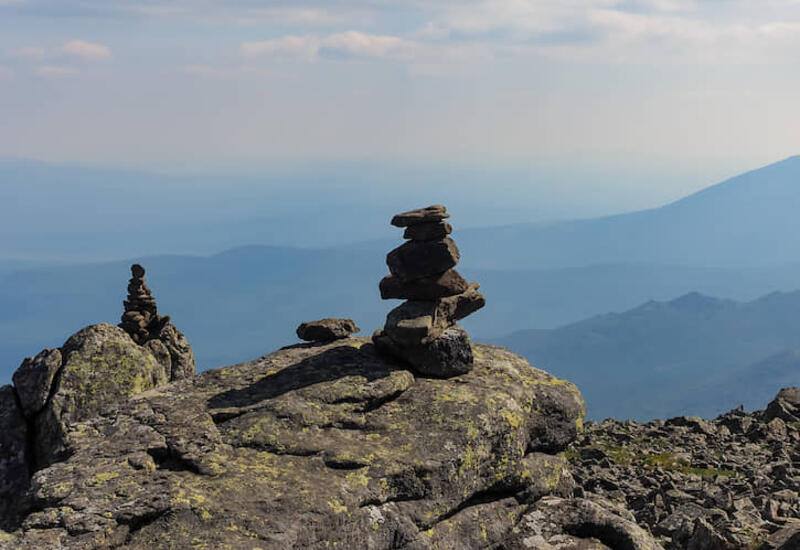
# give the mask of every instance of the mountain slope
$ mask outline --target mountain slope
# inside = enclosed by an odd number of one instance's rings
[[[704,266],[759,266],[800,261],[800,241],[792,237],[800,231],[800,155],[733,178],[661,208],[595,219],[570,221],[548,224],[518,225],[480,230],[463,230],[459,241],[471,265],[482,267],[546,267],[583,266],[600,263],[647,263]]]
[[[800,346],[800,292],[771,294],[747,304],[717,299],[693,293],[668,302],[649,302],[624,313],[603,315],[556,329],[520,331],[494,341],[523,355],[533,364],[575,382],[584,391],[591,418],[599,419],[607,417],[645,419],[686,414],[709,416],[740,404],[713,390],[720,380],[727,380],[731,386],[739,388],[729,376],[777,353]],[[773,383],[791,384],[791,377],[772,380],[754,375],[744,381],[750,385],[746,391],[774,394],[780,387],[772,387]],[[800,383],[800,370],[794,374],[794,383]]]
[[[276,346],[294,339],[293,328],[302,321],[328,316],[352,317],[367,335],[383,324],[387,310],[397,304],[380,300],[377,283],[386,271],[383,259],[391,244],[382,250],[360,249],[313,250],[271,247],[244,247],[208,257],[180,256],[156,256],[111,263],[45,267],[0,273],[0,384],[7,382],[22,359],[66,339],[66,328],[101,322],[119,322],[130,264],[137,260],[148,268],[148,280],[163,312],[172,316],[193,344],[200,370],[241,361],[258,353],[263,345]],[[800,278],[800,264],[771,269],[714,269],[636,265],[605,265],[582,268],[526,270],[485,270],[465,268],[462,272],[469,280],[479,282],[488,304],[479,314],[472,316],[463,323],[478,342],[503,335],[515,327],[552,328],[605,312],[626,309],[651,298],[663,299],[693,290],[747,300],[775,289],[795,289]]]

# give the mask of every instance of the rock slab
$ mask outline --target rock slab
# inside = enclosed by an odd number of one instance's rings
[[[604,548],[599,541],[638,534],[631,521],[592,510],[566,514],[590,506],[571,496],[571,480],[561,449],[579,433],[586,407],[576,387],[530,366],[521,358],[502,348],[473,345],[474,367],[457,379],[416,378],[403,364],[377,353],[369,340],[349,338],[318,346],[289,347],[249,363],[208,371],[136,397],[71,427],[72,454],[33,475],[32,504],[17,528],[0,536],[3,549],[149,548],[321,549],[326,548],[417,549],[496,548],[551,548],[570,540],[575,548]],[[566,442],[557,450],[541,450],[545,429],[550,440]],[[647,550],[654,548],[634,540],[627,548]],[[584,532],[570,531],[572,525],[591,525]]]

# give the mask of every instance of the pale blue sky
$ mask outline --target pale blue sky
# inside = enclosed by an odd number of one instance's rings
[[[0,0],[0,156],[172,170],[258,169],[277,162],[374,159],[493,165],[582,163],[586,172],[655,173],[695,174],[675,179],[675,188],[658,195],[671,196],[800,152],[800,0],[482,0],[326,1],[182,0]]]

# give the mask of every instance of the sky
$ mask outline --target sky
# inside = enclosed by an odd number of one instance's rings
[[[668,199],[800,151],[800,0],[326,0],[322,1],[188,0],[0,0],[0,156],[183,172],[238,169],[257,170],[280,163],[302,165],[323,161],[417,162],[452,165],[578,167],[590,185],[593,173],[615,191]]]

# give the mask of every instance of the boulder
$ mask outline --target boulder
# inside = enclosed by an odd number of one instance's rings
[[[460,254],[454,241],[449,238],[439,240],[422,242],[414,241],[409,241],[389,253],[386,262],[392,275],[406,281],[429,277],[443,273],[457,264]]]
[[[411,365],[415,373],[426,377],[447,378],[464,374],[471,370],[473,362],[473,354],[468,334],[461,326],[453,325],[438,333],[433,337],[425,338],[415,343],[408,341],[399,341],[395,339],[399,333],[388,328],[376,334],[373,338],[377,346],[385,352],[402,359]],[[406,338],[412,331],[402,331],[401,335]],[[423,323],[420,321],[419,331],[423,331]]]
[[[44,407],[49,396],[55,375],[62,366],[62,356],[59,349],[45,349],[33,358],[26,358],[21,365],[13,375],[13,382],[24,413],[27,417],[37,413]]]
[[[346,338],[352,334],[360,331],[353,320],[349,319],[329,318],[325,318],[317,321],[305,322],[298,326],[296,333],[301,340],[308,341],[329,342],[337,339]]]
[[[39,466],[47,465],[61,458],[68,449],[69,426],[97,415],[106,407],[120,402],[131,396],[167,383],[171,375],[146,348],[138,345],[120,328],[105,324],[100,324],[87,327],[70,337],[61,349],[63,364],[47,406],[35,417],[36,435],[36,459]]]
[[[407,227],[415,225],[438,222],[449,217],[444,206],[440,205],[433,205],[427,207],[413,210],[398,214],[393,217],[390,223],[394,226],[399,227]]]
[[[159,333],[158,338],[164,345],[169,353],[170,361],[170,380],[174,381],[193,376],[196,371],[196,363],[192,348],[185,335],[170,322],[168,322],[162,328]]]
[[[402,279],[393,275],[386,276],[378,283],[382,299],[402,299],[428,301],[434,301],[440,298],[451,296],[465,292],[468,288],[468,283],[455,269],[449,269],[443,273],[408,281]]]
[[[561,513],[586,504],[550,506],[551,516],[531,517],[532,508],[543,501],[535,495],[568,495],[570,483],[560,451],[529,453],[530,442],[549,415],[570,419],[576,433],[586,409],[574,385],[558,380],[503,348],[475,345],[473,370],[453,380],[415,378],[402,364],[377,353],[368,339],[349,338],[322,345],[289,347],[249,363],[210,371],[137,396],[71,427],[71,454],[32,476],[33,506],[13,532],[0,534],[4,550],[31,548],[257,548],[265,549],[389,548],[539,548],[522,543],[535,532],[519,533],[518,545],[508,544],[517,526],[547,528],[551,541],[569,539],[591,549],[593,532],[578,532],[587,521],[558,521]],[[621,519],[606,518],[598,511],[592,522],[639,544],[636,532]]]
[[[775,418],[780,418],[786,422],[796,422],[800,421],[800,388],[795,387],[781,389],[773,401],[768,404],[765,413],[765,420],[771,420]]]

